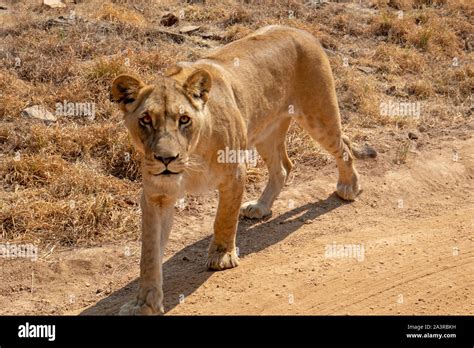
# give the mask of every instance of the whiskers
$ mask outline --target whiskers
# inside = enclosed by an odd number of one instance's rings
[[[184,171],[190,173],[202,172],[205,171],[206,167],[206,163],[204,159],[201,156],[197,155],[192,155],[187,158],[184,164],[185,164]]]
[[[152,171],[159,171],[163,170],[164,167],[163,164],[158,163],[156,160],[152,160],[144,159],[143,164],[143,168]]]
[[[142,168],[155,175],[167,169],[171,171],[176,173],[183,172],[189,175],[194,175],[197,173],[203,173],[206,169],[206,162],[201,156],[197,155],[192,155],[187,158],[183,158],[172,162],[166,166],[159,162],[155,160],[149,159],[144,159]]]

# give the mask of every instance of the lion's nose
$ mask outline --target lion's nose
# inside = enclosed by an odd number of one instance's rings
[[[179,157],[179,154],[178,154],[174,156],[166,156],[168,157],[162,156],[155,154],[154,156],[157,160],[162,162],[163,164],[167,165],[171,162],[175,160]]]

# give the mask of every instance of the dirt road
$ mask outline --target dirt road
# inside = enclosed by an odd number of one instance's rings
[[[474,314],[474,255],[473,251],[474,225],[473,183],[474,173],[474,139],[461,139],[451,136],[437,141],[420,151],[411,152],[405,165],[393,165],[392,151],[382,152],[376,161],[358,162],[364,190],[358,200],[350,204],[344,203],[333,194],[336,177],[335,164],[329,164],[320,171],[306,174],[287,185],[275,205],[272,218],[262,222],[240,221],[238,243],[241,262],[238,268],[221,272],[207,272],[203,267],[210,237],[215,200],[211,197],[200,213],[188,217],[178,216],[171,238],[164,267],[165,308],[168,315],[181,314]],[[139,242],[82,249],[57,251],[44,255],[36,262],[25,260],[1,260],[0,314],[116,314],[121,305],[135,295],[139,270]],[[332,252],[345,246],[348,253],[342,255]]]

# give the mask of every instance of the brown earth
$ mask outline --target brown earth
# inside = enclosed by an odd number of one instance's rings
[[[178,215],[167,251],[164,266],[165,311],[168,315],[179,314],[336,314],[345,315],[370,314],[474,314],[474,255],[473,250],[474,206],[473,202],[474,142],[471,129],[442,132],[436,137],[420,134],[416,149],[409,152],[406,165],[393,164],[394,149],[390,147],[385,129],[373,137],[381,139],[377,145],[381,152],[377,160],[357,163],[365,189],[354,203],[344,203],[333,194],[336,178],[335,164],[332,160],[317,172],[306,172],[290,181],[275,204],[272,218],[262,222],[242,220],[239,227],[238,240],[241,262],[239,267],[221,272],[207,272],[204,266],[216,201],[212,193],[208,196],[200,214]],[[121,305],[135,295],[139,270],[139,242],[45,252],[36,262],[21,259],[1,260],[0,314],[66,314],[77,315],[117,314]],[[333,258],[325,257],[325,247],[334,244],[363,246],[365,252],[359,260],[351,257]]]
[[[334,161],[299,128],[292,125],[288,135],[288,152],[295,164],[291,179],[275,204],[272,218],[262,222],[241,220],[237,238],[242,263],[236,269],[211,273],[204,268],[216,205],[216,194],[186,198],[186,207],[177,209],[176,221],[166,253],[164,290],[166,314],[474,314],[473,209],[473,113],[472,92],[474,88],[474,4],[467,0],[369,0],[349,2],[263,1],[206,0],[206,4],[189,4],[181,0],[87,1],[65,1],[66,8],[51,9],[36,1],[0,0],[0,185],[0,244],[33,244],[39,248],[39,261],[0,258],[0,314],[116,314],[121,305],[136,294],[140,252],[138,199],[140,185],[139,158],[131,147],[117,107],[109,101],[110,82],[120,73],[136,74],[148,82],[177,61],[192,61],[263,26],[277,23],[303,29],[318,37],[327,53],[334,73],[344,132],[357,144],[370,143],[380,152],[377,160],[357,163],[364,190],[354,203],[344,203],[333,194],[337,177]],[[37,104],[54,112],[57,102],[92,103],[97,106],[95,120],[61,116],[53,125],[22,117],[22,109]],[[420,118],[381,114],[381,103],[422,103]],[[248,174],[247,200],[257,197],[266,180],[263,160]],[[349,245],[365,249],[360,258],[326,256],[326,246]],[[159,20],[172,12],[180,22],[165,28]],[[182,28],[191,25],[201,29],[182,34]]]

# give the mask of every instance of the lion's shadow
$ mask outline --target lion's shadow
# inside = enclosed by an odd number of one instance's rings
[[[241,262],[245,262],[245,256],[262,250],[282,240],[295,231],[308,221],[316,218],[346,204],[333,193],[325,199],[314,203],[309,203],[286,212],[280,215],[262,222],[256,222],[244,219],[239,222],[237,241]],[[187,297],[199,288],[213,273],[205,269],[204,265],[211,236],[208,236],[182,249],[163,264],[164,282],[164,302],[165,312],[169,311],[179,304],[180,299]],[[80,315],[117,315],[122,304],[134,298],[138,288],[138,278],[81,312]],[[294,215],[299,217],[290,220]],[[280,227],[283,223],[285,228]]]

